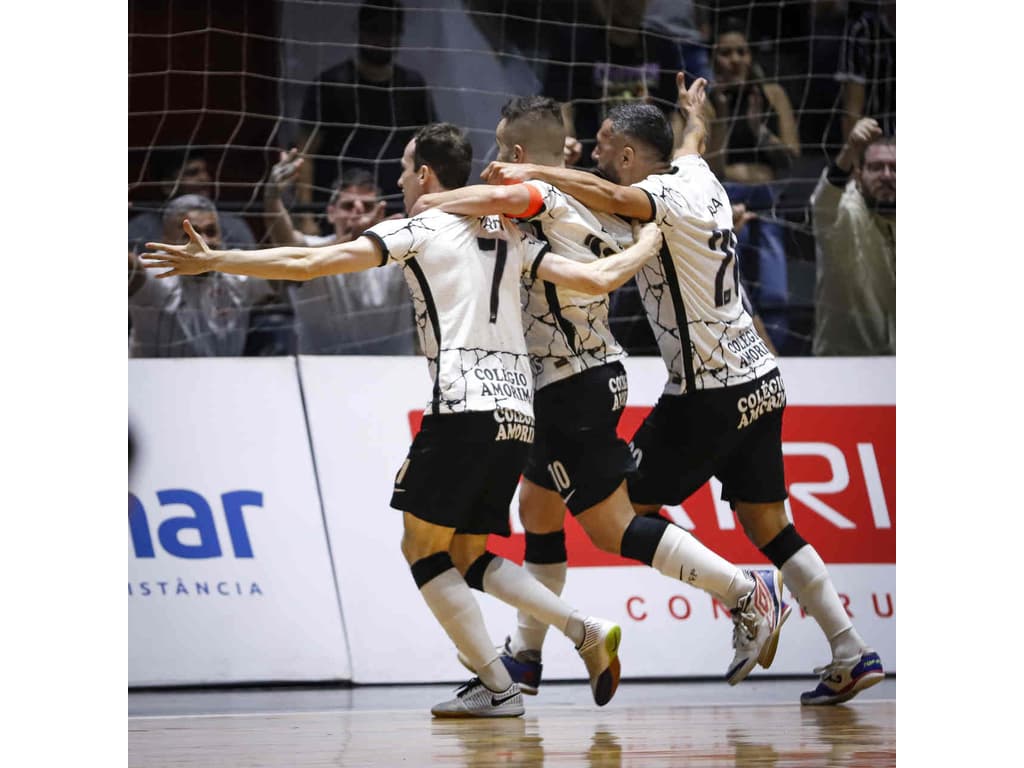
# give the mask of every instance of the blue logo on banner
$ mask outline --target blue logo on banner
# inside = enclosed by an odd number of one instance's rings
[[[224,557],[224,548],[218,535],[210,503],[199,493],[185,489],[165,489],[156,493],[161,508],[179,504],[188,508],[192,513],[164,519],[154,531],[142,502],[133,494],[129,494],[128,524],[135,558],[156,558],[156,544],[172,557],[194,560]],[[128,595],[225,595],[254,596],[263,594],[258,583],[229,580],[186,582],[181,576],[163,581],[128,583]],[[220,498],[231,550],[235,558],[253,559],[254,555],[243,512],[248,507],[263,507],[263,493],[251,490],[238,490],[222,494]],[[193,532],[198,541],[192,544],[182,540],[183,532]]]
[[[193,514],[166,519],[157,528],[157,538],[162,548],[172,556],[189,559],[217,558],[223,556],[210,505],[201,494],[185,489],[169,489],[156,492],[161,506],[180,504],[191,508]],[[240,490],[221,494],[221,500],[234,556],[238,558],[254,558],[253,552],[243,514],[243,507],[262,507],[263,495],[259,491]],[[152,532],[146,512],[140,500],[133,494],[129,494],[129,526],[136,558],[155,558]],[[189,530],[197,531],[199,540],[198,544],[187,544],[181,541],[180,532]]]

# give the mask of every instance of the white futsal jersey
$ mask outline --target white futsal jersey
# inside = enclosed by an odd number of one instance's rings
[[[523,324],[537,389],[591,368],[620,360],[626,355],[610,331],[608,319],[608,296],[585,294],[538,279],[526,278],[523,284]],[[584,263],[615,253],[633,243],[632,225],[620,217],[592,212],[574,198],[545,182],[527,181],[541,193],[543,209],[522,223],[525,229],[550,246],[553,253]]]
[[[377,240],[384,253],[383,265],[391,261],[400,262],[412,296],[417,328],[434,386],[427,414],[439,414],[510,409],[532,417],[532,380],[521,320],[519,288],[522,276],[536,269],[548,248],[500,217],[463,217],[431,209],[413,218],[383,221],[363,233]]]
[[[751,315],[744,309],[741,296],[730,202],[724,189],[701,156],[687,155],[673,162],[671,172],[651,175],[634,185],[650,195],[655,220],[664,236],[661,250],[636,276],[637,285],[669,376],[664,394],[680,394],[697,390],[728,387],[753,380],[776,368],[776,361],[754,328]]]

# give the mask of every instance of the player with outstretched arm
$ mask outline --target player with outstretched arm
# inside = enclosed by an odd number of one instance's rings
[[[686,531],[661,519],[638,517],[630,503],[624,478],[637,468],[629,448],[616,431],[628,394],[628,379],[622,362],[626,355],[610,330],[607,296],[582,294],[542,279],[525,279],[523,320],[536,382],[534,405],[536,432],[520,490],[520,515],[526,534],[524,567],[558,595],[563,589],[567,572],[564,524],[566,507],[596,545],[603,550],[643,562],[668,577],[708,591],[732,611],[734,656],[724,674],[730,685],[742,681],[758,664],[771,665],[785,611],[780,574],[772,568],[744,571],[713,552]],[[571,196],[542,180],[508,185],[476,185],[419,197],[416,209],[434,208],[463,215],[505,214],[517,218],[524,229],[550,245],[555,252],[582,263],[596,262],[632,242],[632,224],[619,216],[591,211]],[[565,128],[558,103],[546,97],[516,97],[505,105],[495,133],[499,160],[564,167]],[[524,693],[537,694],[543,670],[541,654],[547,626],[520,610],[516,629],[502,647],[502,659]],[[680,103],[689,103],[691,97],[681,74],[677,81]],[[696,151],[697,134],[686,137],[679,152]]]
[[[211,251],[186,222],[187,246],[148,243],[147,268],[170,268],[159,277],[213,270],[276,279],[300,280],[400,263],[412,295],[422,347],[427,359],[433,387],[422,425],[397,476],[390,505],[404,512],[402,550],[424,601],[478,676],[461,687],[453,699],[434,706],[435,717],[498,717],[523,715],[522,695],[495,651],[469,584],[486,577],[489,593],[557,628],[573,641],[587,668],[595,701],[603,706],[618,688],[620,627],[611,622],[581,614],[514,563],[485,558],[487,535],[510,535],[508,511],[533,435],[532,380],[521,320],[519,297],[520,276],[529,274],[585,292],[604,293],[627,281],[658,248],[662,237],[654,226],[640,230],[635,245],[612,257],[585,265],[559,256],[500,217],[464,217],[433,210],[413,217],[376,224],[352,242],[320,247],[288,247],[243,251]],[[408,212],[421,194],[460,187],[468,178],[473,149],[460,130],[449,123],[423,127],[404,150],[400,183]]]

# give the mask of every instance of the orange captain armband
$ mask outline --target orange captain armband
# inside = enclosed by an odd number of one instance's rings
[[[522,213],[508,213],[507,215],[513,218],[520,219],[530,219],[544,209],[543,197],[538,189],[533,185],[523,182],[510,182],[513,183],[522,183],[529,190],[529,202],[527,208]]]

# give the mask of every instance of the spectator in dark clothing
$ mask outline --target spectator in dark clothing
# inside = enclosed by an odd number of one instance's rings
[[[885,135],[896,136],[896,42],[895,38],[896,6],[895,0],[880,0],[877,10],[868,10],[853,22],[846,33],[836,78],[842,85],[843,137],[848,137],[853,127],[862,116],[874,118]]]
[[[158,181],[166,201],[185,195],[197,195],[213,200],[213,181],[206,158],[182,148],[155,148],[149,157],[150,175]],[[129,250],[140,250],[146,242],[159,240],[163,233],[163,210],[142,212],[128,220],[128,240]],[[240,216],[219,211],[218,216],[222,240],[225,248],[248,248],[256,245],[256,239],[248,223]]]
[[[355,59],[349,59],[321,73],[306,93],[302,110],[300,145],[309,160],[301,168],[297,195],[300,202],[326,205],[335,179],[346,169],[364,167],[373,174],[375,183],[388,201],[391,213],[401,212],[401,195],[397,184],[401,171],[400,163],[404,148],[419,128],[437,120],[433,102],[422,75],[392,62],[404,29],[404,10],[399,0],[366,0],[358,11],[358,52]]]
[[[789,296],[787,259],[782,228],[771,216],[779,191],[778,179],[784,177],[794,159],[800,155],[799,140],[791,103],[784,89],[777,82],[767,82],[763,72],[753,60],[744,24],[737,19],[727,19],[721,25],[712,53],[715,82],[708,96],[714,113],[708,145],[708,162],[721,180],[733,204],[744,204],[750,211],[761,214],[748,225],[738,237],[737,254],[742,275],[748,289],[749,299],[762,317],[776,348],[783,349],[789,335],[787,308]]]
[[[702,77],[709,81],[712,79],[707,43],[709,28],[707,17],[707,8],[690,0],[647,0],[644,27],[655,33],[669,38],[679,55],[679,69],[685,72],[688,85],[696,78]]]
[[[552,53],[544,83],[543,94],[566,104],[563,109],[572,151],[567,153],[566,165],[591,166],[595,136],[609,109],[624,101],[639,100],[657,105],[672,120],[678,136],[681,128],[676,110],[677,89],[675,78],[679,68],[679,54],[675,45],[664,36],[647,32],[642,28],[647,0],[595,0],[574,4],[572,17],[552,30]]]

